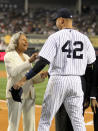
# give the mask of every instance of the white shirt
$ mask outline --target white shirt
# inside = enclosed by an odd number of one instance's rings
[[[78,75],[80,76],[85,74],[85,72],[87,64],[89,64],[93,63],[96,59],[96,57],[94,49],[90,41],[87,36],[86,36],[78,31],[73,29],[63,29],[51,35],[46,41],[39,54],[39,56],[41,56],[46,59],[50,62],[49,74],[52,75]]]
[[[7,75],[7,81],[6,92],[6,96],[7,98],[11,97],[11,93],[9,91],[10,88],[18,81],[23,77],[25,76],[26,72],[27,72],[32,68],[32,64],[30,64],[28,60],[29,58],[29,56],[25,54],[23,54],[26,60],[27,61],[23,61],[20,57],[16,51],[12,51],[7,53],[6,54],[4,58],[5,64]],[[30,98],[34,99],[35,98],[35,94],[33,86],[33,81],[32,79],[28,81],[27,81],[25,85],[23,87],[23,93],[22,98],[24,99],[32,97]]]

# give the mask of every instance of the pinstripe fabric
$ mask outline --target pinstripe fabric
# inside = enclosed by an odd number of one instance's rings
[[[50,65],[49,72],[50,75],[84,75],[85,73],[86,65],[94,62],[96,57],[95,58],[95,53],[94,48],[93,48],[91,43],[87,37],[81,33],[75,30],[71,29],[64,29],[62,30],[57,32],[50,36],[44,45],[39,54],[39,55],[43,57],[49,61],[50,61]],[[67,58],[68,52],[62,52],[62,48],[64,45],[68,40],[72,41],[70,43],[71,53],[71,58]],[[74,45],[75,42],[77,42],[79,41],[83,43],[83,50],[81,51],[76,51],[76,55],[78,56],[82,54],[83,54],[83,59],[77,59],[73,58],[74,50],[76,50],[78,47],[79,49],[81,48],[80,44]],[[66,48],[67,49],[69,48],[69,44]]]
[[[39,125],[38,131],[49,131],[49,128],[51,124],[51,122],[56,113],[60,107],[63,102],[65,107],[68,113],[72,123],[74,130],[75,131],[85,131],[84,119],[82,115],[83,111],[82,107],[83,99],[83,92],[81,86],[81,78],[78,76],[51,76],[49,80],[45,94],[43,103],[42,108],[42,112],[40,120]]]
[[[83,115],[82,117],[83,111],[83,97],[84,95],[82,89],[82,85],[80,76],[84,75],[85,73],[86,68],[87,64],[90,64],[94,62],[96,58],[94,49],[91,43],[87,37],[81,33],[75,30],[71,29],[64,29],[55,33],[49,37],[39,53],[39,56],[41,56],[46,59],[50,62],[50,66],[49,71],[50,77],[44,97],[44,99],[42,107],[42,112],[39,124],[38,131],[49,131],[50,126],[53,118],[58,110],[62,104],[63,103],[69,116],[71,120],[74,131],[86,131],[84,120]]]

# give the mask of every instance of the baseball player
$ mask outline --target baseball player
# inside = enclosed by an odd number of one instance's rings
[[[42,107],[42,111],[40,120],[38,128],[38,131],[49,131],[50,126],[53,118],[60,107],[63,104],[70,118],[74,131],[86,131],[84,120],[84,118],[82,114],[83,112],[83,96],[84,94],[82,90],[82,83],[81,78],[85,73],[85,69],[86,71],[87,64],[92,64],[95,60],[96,58],[94,49],[88,37],[78,31],[73,29],[72,26],[72,15],[69,10],[65,8],[62,8],[57,11],[56,21],[56,25],[59,30],[55,33],[49,36],[49,37],[46,41],[39,54],[39,60],[31,70],[18,82],[14,85],[15,90],[16,89],[20,88],[20,86],[24,85],[25,82],[30,79],[34,76],[48,64],[50,64],[49,72],[50,76],[45,93]]]

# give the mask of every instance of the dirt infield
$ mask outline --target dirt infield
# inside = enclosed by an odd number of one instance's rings
[[[8,120],[8,116],[7,107],[5,101],[0,101],[0,131],[7,131],[8,122],[7,118]],[[85,113],[85,120],[87,131],[94,131],[93,126],[92,120],[93,114],[91,111],[91,108],[88,108]],[[36,131],[37,131],[38,123],[40,118],[41,110],[41,106],[36,106]],[[50,130],[51,131],[55,131],[55,125],[54,120],[53,120]],[[23,131],[22,124],[22,116],[21,118],[19,127],[19,131]]]

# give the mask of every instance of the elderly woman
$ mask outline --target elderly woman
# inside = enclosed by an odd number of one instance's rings
[[[24,33],[23,32],[19,32],[13,35],[6,51],[7,52],[4,58],[6,70],[7,72],[7,81],[6,94],[8,105],[8,120],[9,124],[8,127],[8,131],[18,131],[19,123],[21,114],[23,111],[23,127],[24,131],[35,131],[35,92],[33,86],[34,83],[42,82],[47,75],[47,73],[45,72],[43,73],[43,72],[38,75],[34,78],[30,80],[23,86],[22,103],[18,102],[15,102],[12,98],[11,94],[9,90],[12,86],[24,76],[26,72],[30,70],[32,68],[32,64],[31,63],[36,59],[37,55],[37,53],[34,54],[30,57],[24,53],[27,49],[28,48],[28,44],[27,39]],[[44,74],[45,75],[40,75],[43,74]]]

